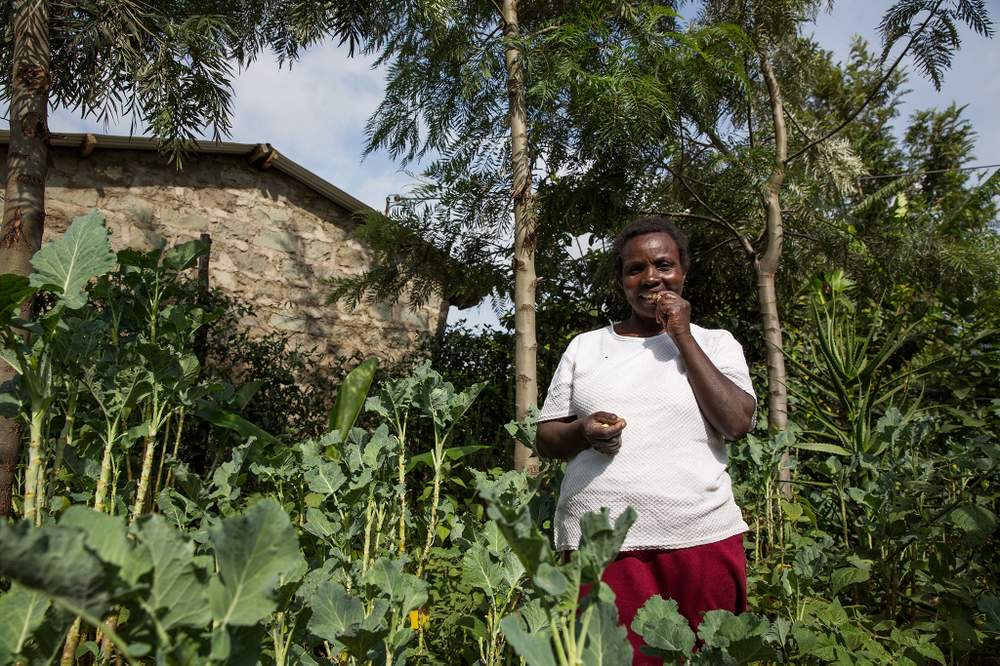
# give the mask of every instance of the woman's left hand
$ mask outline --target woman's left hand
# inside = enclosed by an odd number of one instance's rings
[[[690,303],[674,291],[665,291],[660,293],[657,303],[656,321],[662,326],[663,331],[675,339],[679,336],[690,335]]]

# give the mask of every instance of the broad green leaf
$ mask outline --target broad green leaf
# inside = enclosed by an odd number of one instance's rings
[[[316,458],[304,469],[303,476],[307,483],[310,490],[326,497],[334,495],[337,491],[347,480],[339,464],[322,458]]]
[[[556,666],[557,662],[553,653],[553,647],[547,632],[532,632],[526,631],[518,614],[511,614],[501,620],[500,626],[508,642],[517,654],[523,658],[528,666]]]
[[[328,430],[339,432],[344,438],[353,426],[364,405],[378,366],[378,358],[370,357],[355,368],[345,377],[338,390],[335,404],[328,417]]]
[[[591,612],[587,628],[586,641],[583,653],[583,663],[595,666],[615,666],[632,663],[633,651],[628,639],[628,633],[625,627],[620,626],[616,607],[613,601],[598,601],[583,613]]]
[[[1000,633],[1000,598],[993,595],[985,595],[979,599],[977,606],[979,610],[985,614],[986,622],[986,627],[988,631]]]
[[[85,288],[90,279],[112,271],[117,266],[117,258],[111,247],[104,217],[95,210],[85,215],[74,219],[64,236],[46,244],[30,259],[34,270],[28,280],[32,287],[52,290],[60,294],[61,300],[69,310],[79,308],[86,304]]]
[[[15,583],[8,592],[0,595],[0,653],[0,664],[10,663],[12,657],[21,653],[26,643],[42,623],[46,611],[50,605],[49,599],[40,592],[25,588]]]
[[[695,635],[688,622],[679,612],[677,603],[674,599],[667,600],[658,595],[650,598],[637,612],[631,628],[642,637],[647,646],[643,648],[643,652],[663,657],[667,660],[675,660],[688,657],[695,644]]]
[[[480,544],[473,544],[465,553],[462,559],[462,582],[471,587],[480,589],[492,597],[496,595],[503,578],[499,565],[494,561],[486,547]]]
[[[135,557],[134,549],[127,536],[125,523],[122,517],[109,515],[81,505],[74,505],[65,511],[58,522],[62,526],[77,528],[83,531],[86,536],[85,544],[95,552],[100,559],[119,568],[119,575],[129,583],[135,583],[142,574],[149,570],[149,565],[140,557]]]
[[[275,437],[249,421],[238,415],[227,411],[213,405],[203,403],[194,414],[200,418],[214,425],[231,430],[246,438],[254,437],[262,443],[273,444],[278,442]]]
[[[831,574],[831,593],[836,594],[846,587],[852,584],[866,581],[870,579],[870,572],[853,566],[851,567],[845,567],[837,569]]]
[[[547,594],[556,597],[560,596],[568,590],[570,586],[570,582],[564,573],[558,568],[547,562],[542,562],[539,566],[537,572],[533,577],[533,581],[536,586]],[[575,587],[573,594],[576,594]]]
[[[366,582],[387,595],[391,601],[395,611],[404,614],[423,605],[427,600],[427,587],[424,581],[411,574],[403,573],[403,561],[380,558],[373,563],[366,576]]]
[[[968,504],[954,509],[948,517],[953,525],[966,532],[975,543],[982,543],[997,529],[998,521],[997,516],[987,508],[976,504]]]
[[[68,608],[75,608],[97,618],[108,609],[112,593],[118,586],[118,581],[111,571],[86,544],[86,534],[79,529],[54,525],[37,528],[24,521],[11,527],[0,522],[0,573],[28,588],[43,592],[56,603]]]
[[[364,608],[360,600],[349,595],[341,584],[325,580],[309,597],[307,601],[312,612],[308,625],[308,630],[325,641],[340,642],[340,638],[363,622],[365,618]]]
[[[765,642],[770,631],[770,624],[767,619],[748,613],[737,615],[725,610],[713,610],[706,612],[698,628],[698,636],[704,643],[705,648],[717,648],[724,651],[739,664],[754,662],[772,658],[775,651]]]
[[[194,543],[183,538],[158,515],[153,515],[143,523],[140,533],[142,544],[146,548],[153,567],[152,581],[148,592],[147,601],[163,630],[169,631],[176,626],[205,626],[211,621],[211,615],[206,587],[200,580],[194,561]]]
[[[580,547],[573,555],[580,563],[582,568],[583,582],[595,583],[599,581],[604,570],[617,556],[629,529],[638,517],[633,507],[629,507],[617,517],[613,526],[610,523],[610,513],[607,508],[602,508],[600,512],[588,512],[580,519],[581,531]]]
[[[178,244],[166,250],[163,254],[162,262],[164,266],[175,271],[182,271],[192,267],[196,264],[199,257],[209,252],[210,246],[209,244],[199,239],[195,239],[182,243]]]
[[[0,321],[7,322],[12,314],[19,312],[21,305],[33,291],[29,284],[28,278],[22,275],[8,274],[1,274],[0,279]]]
[[[287,515],[275,500],[268,498],[251,507],[244,514],[228,517],[208,530],[218,564],[218,577],[210,579],[208,590],[213,619],[221,626],[243,626],[255,624],[271,613],[276,607],[273,594],[280,577],[285,572],[301,568],[302,555],[299,551],[297,537]]]

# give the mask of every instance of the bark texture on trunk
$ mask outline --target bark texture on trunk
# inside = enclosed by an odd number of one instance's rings
[[[49,56],[49,0],[17,0],[13,20],[14,39],[11,77],[10,128],[3,215],[0,231],[0,273],[31,274],[30,257],[40,248],[44,225],[44,200],[48,152],[47,106],[50,83]],[[10,516],[14,475],[20,454],[21,428],[15,419],[0,418],[0,516]],[[0,363],[0,384],[12,380],[16,373],[5,363]]]
[[[537,406],[538,394],[536,364],[537,346],[535,316],[535,298],[537,279],[535,269],[535,217],[532,199],[532,185],[526,112],[524,71],[520,52],[512,41],[508,41],[505,50],[511,138],[513,184],[512,189],[515,226],[514,268],[515,340],[515,370],[516,376],[515,415],[518,420],[525,418],[532,407]],[[509,40],[517,39],[519,32],[516,0],[502,0],[503,34]],[[530,449],[515,441],[514,467],[518,470],[537,470],[537,459],[532,458]]]
[[[781,89],[767,54],[762,52],[760,56],[760,63],[770,100],[775,140],[775,159],[765,193],[766,233],[766,245],[764,251],[755,262],[759,303],[767,349],[768,393],[768,426],[771,433],[787,430],[788,396],[787,379],[783,349],[783,339],[776,294],[776,278],[783,246],[783,221],[781,209],[781,189],[784,181],[788,147],[788,140]],[[779,473],[779,482],[782,495],[791,496],[791,479],[788,467],[789,457],[786,451],[782,458]]]

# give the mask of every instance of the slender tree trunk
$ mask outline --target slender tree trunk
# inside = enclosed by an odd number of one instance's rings
[[[48,144],[47,103],[50,82],[49,63],[49,2],[45,0],[16,0],[13,22],[13,51],[9,108],[10,130],[3,216],[0,228],[0,273],[31,274],[30,258],[41,245],[44,221],[44,190],[47,171]],[[0,517],[10,516],[14,475],[20,454],[21,431],[16,419],[0,418]],[[12,380],[16,373],[5,363],[0,363],[0,384]]]
[[[538,393],[536,365],[537,347],[535,317],[535,297],[537,281],[535,269],[535,231],[536,221],[532,198],[532,184],[526,112],[524,70],[520,52],[513,42],[519,35],[517,0],[502,0],[503,33],[508,42],[505,47],[511,140],[515,234],[514,262],[515,346],[515,417],[519,420],[527,416],[531,408],[537,406]],[[531,457],[531,451],[519,442],[515,442],[514,469],[531,471],[537,468],[537,459]]]
[[[788,144],[781,89],[767,54],[762,52],[760,56],[760,63],[770,99],[775,140],[775,158],[771,174],[765,190],[766,236],[765,250],[755,261],[759,304],[767,349],[768,393],[768,425],[771,434],[787,430],[788,397],[787,380],[783,350],[782,330],[779,315],[775,283],[783,246],[783,222],[781,208],[781,189],[784,181]],[[787,452],[782,457],[779,472],[780,490],[785,497],[791,497],[791,479],[788,464],[791,458]]]

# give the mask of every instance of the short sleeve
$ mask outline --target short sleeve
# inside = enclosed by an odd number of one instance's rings
[[[732,334],[724,330],[720,330],[716,339],[711,360],[721,372],[725,376],[756,400],[756,393],[752,384],[747,363],[743,351],[742,347]]]
[[[549,385],[544,402],[538,417],[538,422],[561,419],[574,415],[572,404],[573,379],[575,371],[575,365],[576,351],[578,347],[578,338],[573,339],[563,354]]]

